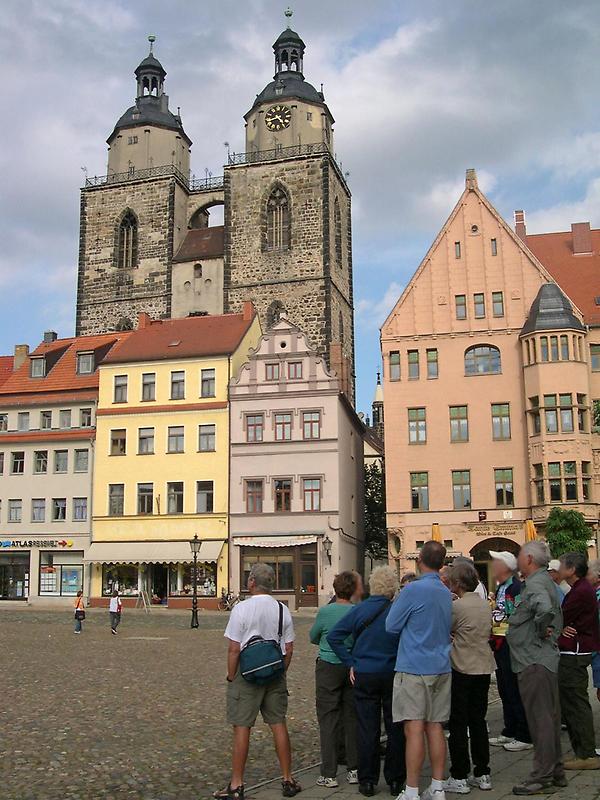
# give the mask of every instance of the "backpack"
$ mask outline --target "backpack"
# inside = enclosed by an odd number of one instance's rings
[[[259,636],[252,637],[240,652],[240,673],[245,680],[256,685],[267,685],[284,674],[284,659],[281,649],[281,641],[283,629],[283,604],[277,600],[279,608],[278,640],[266,640]]]

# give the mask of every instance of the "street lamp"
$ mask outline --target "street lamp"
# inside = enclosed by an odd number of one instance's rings
[[[326,535],[322,542],[323,548],[325,553],[328,558],[330,566],[332,563],[332,545],[333,543],[330,538]]]
[[[199,628],[198,613],[197,584],[197,560],[202,542],[198,539],[198,535],[196,533],[190,543],[190,545],[193,556],[193,584],[191,629]]]

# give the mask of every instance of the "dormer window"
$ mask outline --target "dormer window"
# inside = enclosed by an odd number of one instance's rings
[[[89,374],[93,373],[94,369],[94,352],[82,352],[77,354],[77,375]]]
[[[40,378],[45,376],[45,357],[34,357],[30,359],[30,374],[32,378]]]

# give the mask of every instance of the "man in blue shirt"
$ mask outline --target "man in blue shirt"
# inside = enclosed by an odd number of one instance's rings
[[[441,724],[449,719],[451,694],[451,665],[450,661],[452,610],[451,594],[440,580],[439,572],[446,558],[446,549],[440,542],[427,541],[421,550],[418,561],[421,576],[419,580],[406,586],[395,601],[386,620],[386,630],[392,634],[400,634],[395,670],[393,708],[394,722],[403,722],[406,739],[406,756],[407,778],[405,791],[399,795],[398,800],[418,800],[420,776],[425,756],[425,738],[427,742],[432,771],[432,783],[423,795],[423,800],[445,800],[443,781],[446,758],[446,742]]]

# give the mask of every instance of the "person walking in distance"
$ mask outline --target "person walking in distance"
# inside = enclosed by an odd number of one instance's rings
[[[513,669],[517,673],[520,692],[534,746],[532,771],[526,780],[513,788],[513,794],[521,796],[552,793],[559,787],[567,786],[561,752],[561,715],[558,684],[559,653],[557,641],[563,629],[562,614],[554,584],[547,570],[550,554],[547,545],[540,541],[530,541],[521,548],[518,558],[518,567],[524,579],[519,603],[509,618],[507,636]]]
[[[432,782],[423,794],[423,800],[445,800],[444,783],[446,744],[442,724],[450,718],[451,680],[450,650],[451,645],[452,601],[450,592],[440,580],[439,572],[445,562],[446,549],[440,542],[428,541],[422,547],[417,561],[422,577],[404,588],[395,601],[386,620],[386,629],[390,634],[400,635],[394,682],[393,712],[394,722],[403,722],[406,739],[406,760],[407,776],[406,787],[397,800],[416,800],[419,796],[419,783],[425,755],[425,739],[428,746],[432,772]]]
[[[227,721],[233,728],[232,769],[230,780],[226,788],[214,793],[214,797],[229,800],[244,800],[244,774],[249,748],[251,731],[259,712],[265,722],[271,729],[282,775],[282,796],[293,797],[301,791],[301,786],[292,776],[291,746],[286,721],[288,702],[286,675],[293,655],[294,631],[290,610],[272,597],[276,574],[270,565],[259,562],[252,566],[246,584],[251,597],[233,607],[224,635],[228,641],[226,681],[227,685]],[[266,683],[253,682],[250,671],[241,674],[243,658],[250,653],[257,642],[276,644],[283,668]]]
[[[593,714],[588,695],[589,679],[588,672],[594,653],[600,651],[600,632],[596,594],[587,578],[588,564],[586,556],[581,553],[574,552],[563,554],[560,558],[560,578],[568,584],[570,589],[562,604],[564,630],[558,641],[560,652],[558,680],[561,708],[575,758],[565,761],[564,767],[568,770],[600,769],[600,758],[596,757]]]
[[[117,635],[117,629],[121,621],[122,607],[122,603],[117,589],[114,589],[109,604],[109,612],[111,627],[111,632],[113,635]]]
[[[497,689],[502,703],[504,726],[500,735],[489,740],[491,746],[502,746],[506,749],[514,752],[532,749],[531,739],[519,690],[518,679],[513,670],[510,657],[510,649],[506,637],[509,619],[519,602],[522,585],[517,575],[517,558],[509,551],[490,551],[492,573],[497,585],[492,611],[493,625],[491,642],[496,664]]]
[[[83,591],[79,590],[76,597],[75,604],[74,615],[75,623],[74,634],[82,634],[82,622],[85,618],[85,609],[83,597]]]

